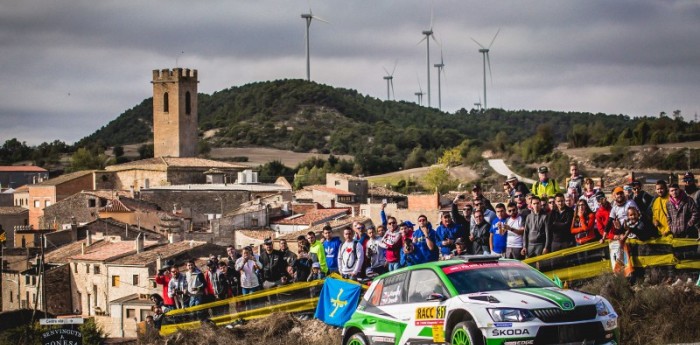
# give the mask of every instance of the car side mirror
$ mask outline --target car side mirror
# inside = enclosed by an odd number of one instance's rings
[[[437,301],[441,302],[446,300],[447,298],[447,297],[439,293],[432,293],[425,299],[428,301]]]

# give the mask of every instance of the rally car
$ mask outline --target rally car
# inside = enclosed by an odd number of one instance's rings
[[[344,345],[393,344],[426,344],[481,345],[491,344],[514,345],[539,344],[619,344],[618,316],[609,302],[600,296],[560,288],[539,271],[518,261],[501,259],[497,256],[465,256],[452,260],[433,262],[409,267],[382,275],[372,282],[349,321],[344,324],[342,341]]]

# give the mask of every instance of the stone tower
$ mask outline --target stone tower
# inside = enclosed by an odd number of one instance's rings
[[[198,138],[197,91],[197,70],[177,68],[173,69],[153,70],[153,113],[154,157],[195,157]]]

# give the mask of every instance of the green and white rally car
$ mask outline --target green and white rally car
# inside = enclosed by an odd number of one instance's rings
[[[422,264],[391,272],[374,279],[351,318],[343,327],[343,345],[393,344],[426,344],[479,345],[484,344],[515,345],[538,344],[619,344],[618,317],[609,302],[603,297],[560,288],[539,271],[518,261],[501,259],[493,256],[467,256],[456,259]]]

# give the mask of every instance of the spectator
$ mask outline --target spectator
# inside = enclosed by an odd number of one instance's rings
[[[326,264],[325,251],[322,243],[316,240],[316,235],[313,231],[309,231],[306,237],[309,243],[309,253],[312,254],[312,260],[314,254],[318,258],[314,261],[319,263],[323,272],[325,273],[329,270]]]
[[[412,254],[412,261],[416,264],[424,263],[438,260],[438,248],[436,244],[437,240],[437,235],[436,231],[432,229],[432,226],[425,215],[420,215],[418,218],[418,229],[413,233],[412,242],[414,248]]]
[[[529,257],[533,257],[548,253],[551,246],[551,233],[549,225],[548,215],[543,211],[541,199],[537,196],[533,196],[531,202],[532,212],[525,220],[525,229],[523,237],[523,249],[521,253]]]
[[[700,220],[700,215],[697,204],[680,189],[679,185],[674,183],[669,186],[669,191],[670,197],[667,203],[669,228],[674,238],[698,238],[698,232],[697,225]]]
[[[152,322],[152,327],[156,330],[160,330],[162,325],[163,317],[165,311],[162,307],[158,306],[152,306],[152,310],[154,314],[151,316]],[[148,324],[148,319],[147,322]]]
[[[505,254],[507,243],[507,230],[506,228],[507,218],[506,206],[502,203],[498,203],[495,208],[496,216],[491,223],[489,242],[490,253],[505,256]]]
[[[449,213],[445,211],[442,215],[442,220],[439,226],[437,227],[436,232],[437,245],[439,249],[440,256],[449,256],[451,252],[454,247],[454,243],[456,239],[464,236],[462,231],[458,224],[454,223]]]
[[[288,266],[291,266],[297,258],[297,255],[294,253],[289,249],[287,241],[285,239],[281,239],[279,240],[280,248],[280,252],[281,252],[284,259],[287,263]]]
[[[532,187],[532,194],[539,197],[543,199],[541,200],[546,200],[546,197],[553,196],[557,193],[559,193],[559,188],[555,180],[549,178],[549,171],[546,166],[542,166],[538,168],[538,181],[535,182]]]
[[[516,191],[513,196],[513,200],[517,209],[518,215],[523,219],[525,219],[530,213],[530,209],[526,198],[527,194],[522,194],[521,192],[517,191]]]
[[[396,219],[392,216],[387,218],[387,233],[383,236],[381,244],[385,248],[386,260],[389,272],[400,268],[400,252],[403,246],[403,239],[399,230]]]
[[[262,265],[254,256],[250,247],[243,248],[243,254],[236,262],[235,266],[236,270],[240,272],[240,279],[242,291],[242,295],[246,295],[259,290],[259,282],[255,271],[262,269]]]
[[[320,280],[325,278],[325,274],[321,271],[320,264],[316,262],[314,262],[311,267],[311,272],[307,278],[307,282],[310,282],[316,280]]]
[[[614,234],[618,234],[622,232],[622,226],[627,217],[627,210],[632,207],[639,209],[633,200],[628,200],[624,190],[622,187],[616,187],[613,191],[613,195],[615,203],[612,206],[610,214],[610,218],[606,226],[603,238],[606,238],[608,233],[614,228]]]
[[[474,207],[474,211],[479,210],[481,211],[484,218],[487,223],[491,224],[492,221],[496,216],[495,212],[487,208],[486,207],[482,200],[474,200],[473,203]],[[473,215],[472,217],[470,226],[472,229],[476,222],[476,221]]]
[[[568,193],[564,195],[564,203],[567,207],[572,209],[572,210],[576,208],[576,204],[575,201],[577,200],[576,195],[571,193]],[[570,192],[572,191],[574,190],[570,190]]]
[[[238,296],[240,293],[239,285],[238,283],[240,280],[240,274],[238,270],[236,270],[235,266],[237,259],[241,257],[241,254],[237,252],[237,251],[233,245],[229,245],[227,248],[227,257],[226,261],[228,265],[227,273],[230,282],[236,282],[232,284],[232,291],[234,296]]]
[[[190,259],[186,265],[188,271],[187,271],[185,275],[187,283],[187,293],[189,297],[189,302],[188,306],[191,307],[196,306],[202,303],[205,294],[206,284],[203,273],[197,267],[194,259]]]
[[[228,263],[222,260],[218,262],[218,269],[216,273],[216,279],[218,284],[214,286],[214,293],[218,299],[225,299],[234,296],[234,287],[237,282],[236,280],[231,280],[232,276],[229,271]]]
[[[600,242],[602,243],[605,240],[613,240],[613,234],[609,233],[607,238],[604,237],[605,233],[605,230],[610,219],[610,213],[612,209],[612,206],[602,191],[598,191],[596,194],[596,199],[599,206],[596,212],[595,218],[596,220],[596,227],[601,238]]]
[[[386,226],[384,225],[378,225],[376,228],[378,236],[383,237],[386,231]]]
[[[366,248],[366,244],[369,239],[369,237],[366,232],[365,224],[361,222],[356,221],[354,222],[353,223],[353,228],[355,232],[354,239],[356,241],[361,244],[364,248]]]
[[[639,210],[635,208],[628,208],[628,216],[624,226],[624,232],[620,240],[624,241],[628,238],[635,238],[641,241],[646,241],[658,236],[658,232],[654,229],[647,226],[641,217],[641,214]]]
[[[683,181],[686,185],[685,186],[685,192],[689,197],[695,201],[696,205],[700,206],[700,190],[697,186],[696,181],[692,172],[689,171],[684,174]]]
[[[458,224],[463,230],[465,234],[465,240],[467,239],[470,231],[470,226],[473,208],[473,206],[469,204],[466,204],[463,209],[463,214],[458,213],[458,202],[465,199],[464,195],[460,194],[461,195],[456,196],[451,206],[451,216],[454,222]],[[419,224],[420,227],[420,221]]]
[[[514,192],[514,190],[511,185],[507,183],[509,182],[504,182],[503,185],[503,191],[504,193],[509,199],[513,197],[512,196]]]
[[[323,228],[322,235],[324,240],[322,244],[323,245],[326,262],[329,276],[332,273],[338,273],[337,258],[338,252],[343,242],[337,237],[332,235],[332,227],[327,223]]]
[[[400,253],[400,267],[407,267],[416,264],[413,260],[413,254],[415,250],[415,247],[411,238],[404,238],[402,251]]]
[[[476,223],[472,226],[472,230],[470,234],[469,238],[472,243],[473,249],[473,254],[477,255],[481,254],[488,255],[490,252],[489,242],[490,236],[490,229],[491,225],[484,219],[484,215],[483,211],[476,209],[473,215]]]
[[[657,229],[659,233],[663,236],[670,234],[667,203],[669,199],[668,187],[665,180],[657,180],[655,188],[656,196],[652,202],[652,223]]]
[[[524,183],[518,180],[518,178],[515,174],[511,174],[507,177],[506,181],[512,188],[514,193],[510,196],[514,196],[517,192],[519,192],[523,195],[531,194],[530,193],[530,191]]]
[[[408,220],[404,221],[400,225],[399,229],[401,233],[404,240],[407,239],[412,238],[414,231],[415,224]]]
[[[579,200],[577,203],[577,208],[571,224],[570,232],[574,237],[577,245],[582,245],[594,241],[597,237],[595,225],[595,213],[590,208],[588,204],[585,200]]]
[[[598,204],[597,199],[595,195],[599,190],[594,187],[594,181],[590,178],[584,178],[583,191],[579,199],[586,201],[589,207],[592,212],[596,212],[598,208]]]
[[[367,272],[379,275],[387,272],[387,267],[385,249],[381,246],[382,238],[376,232],[375,228],[373,226],[368,228],[367,233],[369,238],[366,244],[366,260],[363,260],[369,262],[366,269]]]
[[[459,238],[455,243],[455,248],[451,253],[451,257],[454,257],[464,255],[468,255],[469,253],[467,249],[466,242],[463,238]]]
[[[320,263],[315,262],[310,258],[309,254],[309,250],[308,246],[303,246],[298,250],[299,255],[295,261],[292,265],[293,278],[295,282],[301,282],[306,281],[310,274],[313,264],[317,264],[320,269]]]
[[[266,289],[286,283],[288,279],[287,264],[281,252],[274,249],[272,240],[268,238],[263,243],[264,250],[261,252],[259,261],[262,265],[262,278],[263,282],[262,285],[264,289]]]
[[[175,303],[172,298],[168,293],[169,284],[171,277],[170,268],[174,266],[174,260],[166,260],[164,265],[162,267],[157,273],[155,279],[156,284],[162,285],[162,293],[163,305],[169,308],[173,308]]]
[[[355,279],[359,277],[363,265],[364,257],[362,246],[356,241],[354,241],[354,235],[352,227],[346,227],[343,232],[344,238],[345,240],[341,247],[338,258],[338,265],[341,276],[346,279]]]
[[[187,292],[187,281],[185,275],[181,274],[176,266],[172,265],[170,268],[170,272],[171,278],[168,285],[168,291],[167,295],[172,299],[174,304],[174,308],[179,309],[187,307],[189,303]]]
[[[552,236],[551,239],[551,250],[552,252],[568,248],[574,246],[574,237],[571,232],[571,226],[574,215],[574,210],[565,204],[565,196],[558,192],[555,196],[555,206],[550,214],[550,228]]]
[[[475,184],[472,188],[471,195],[472,193],[472,201],[475,205],[477,201],[479,201],[483,204],[484,208],[489,210],[493,213],[495,211],[489,199],[486,198],[483,194],[483,192],[480,186],[481,185]]]
[[[633,189],[631,185],[624,185],[623,188],[625,196],[627,199],[628,200],[634,200],[634,194]]]
[[[569,182],[568,180],[567,190],[574,188],[576,192],[576,195],[582,195],[583,191],[584,178],[579,172],[578,167],[576,163],[571,163],[569,167],[570,173]]]
[[[218,287],[219,282],[216,273],[218,269],[218,261],[219,260],[215,261],[210,258],[206,264],[207,270],[203,274],[205,282],[205,292],[203,298],[202,303],[208,303],[214,301],[217,297],[215,291]]]
[[[633,200],[638,206],[642,216],[645,221],[646,225],[649,225],[648,221],[651,220],[651,205],[654,199],[652,195],[643,190],[641,181],[636,180],[631,183],[633,194]]]
[[[546,198],[546,202],[547,203],[543,204],[543,208],[546,213],[549,214],[556,208],[555,203],[555,199],[554,195],[553,195]]]
[[[525,258],[522,253],[523,243],[523,235],[524,231],[523,218],[519,213],[516,203],[510,202],[507,206],[507,210],[508,218],[506,223],[507,236],[505,258],[521,260]]]

